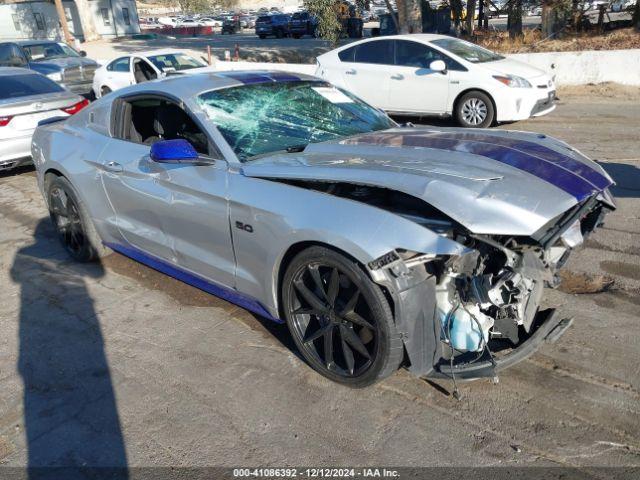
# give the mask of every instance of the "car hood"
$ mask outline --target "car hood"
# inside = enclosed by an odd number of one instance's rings
[[[83,57],[62,57],[60,58],[55,58],[44,61],[32,62],[33,68],[41,67],[44,69],[60,69],[74,67],[82,65],[83,66],[98,66],[97,62],[91,59]]]
[[[516,75],[528,79],[538,78],[542,76],[548,76],[545,71],[520,61],[508,58],[504,58],[504,59],[496,61],[478,64],[493,72],[505,75],[511,74],[512,75]]]
[[[614,182],[601,167],[562,142],[542,135],[513,131],[493,131],[485,130],[396,128],[326,142],[311,144],[301,153],[278,154],[253,160],[243,165],[242,172],[245,176],[273,179],[290,179],[329,182],[343,182],[381,187],[396,190],[420,198],[475,233],[515,235],[531,235],[553,219],[577,204],[605,189]]]

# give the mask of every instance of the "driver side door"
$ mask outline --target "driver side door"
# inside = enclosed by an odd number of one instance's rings
[[[115,222],[128,247],[133,247],[137,253],[228,287],[234,287],[235,261],[231,240],[227,194],[227,164],[217,153],[215,146],[211,145],[205,133],[189,114],[170,99],[155,95],[143,95],[131,99],[121,98],[114,102],[116,131],[101,159],[103,171],[102,179],[105,190],[115,214]],[[217,159],[213,165],[175,164],[154,162],[150,156],[150,144],[155,141],[176,139],[183,138],[191,141],[200,153]],[[177,119],[174,125],[166,125],[167,118]]]
[[[421,43],[407,40],[395,40],[395,65],[390,69],[391,73],[389,85],[389,110],[397,112],[426,113],[444,114],[448,106],[450,74],[448,70],[444,72],[434,71],[429,68],[432,61],[443,60],[448,65],[447,58],[441,53]]]

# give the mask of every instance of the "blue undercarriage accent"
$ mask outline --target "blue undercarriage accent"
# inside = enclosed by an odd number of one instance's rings
[[[131,246],[126,246],[108,242],[103,243],[111,249],[160,272],[164,273],[174,278],[206,292],[230,302],[265,318],[280,323],[284,322],[280,319],[272,316],[266,308],[257,300],[236,290],[213,283],[208,280],[179,268],[139,250]]]

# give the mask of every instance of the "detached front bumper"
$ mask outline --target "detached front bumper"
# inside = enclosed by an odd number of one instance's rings
[[[559,317],[554,309],[549,309],[538,312],[533,324],[538,326],[522,343],[505,355],[495,358],[493,362],[489,359],[482,359],[476,362],[451,366],[447,364],[440,365],[427,377],[432,378],[451,378],[455,375],[455,379],[468,380],[494,377],[496,373],[514,365],[527,358],[540,348],[542,344],[555,342],[567,329],[572,323],[574,319],[564,319]]]

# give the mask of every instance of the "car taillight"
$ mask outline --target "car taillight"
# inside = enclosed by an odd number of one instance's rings
[[[62,108],[61,110],[70,115],[72,115],[78,112],[84,108],[89,105],[89,101],[87,99],[83,99],[83,100],[75,104],[68,107]]]
[[[5,126],[10,122],[13,117],[14,116],[0,116],[0,127],[4,127]]]

